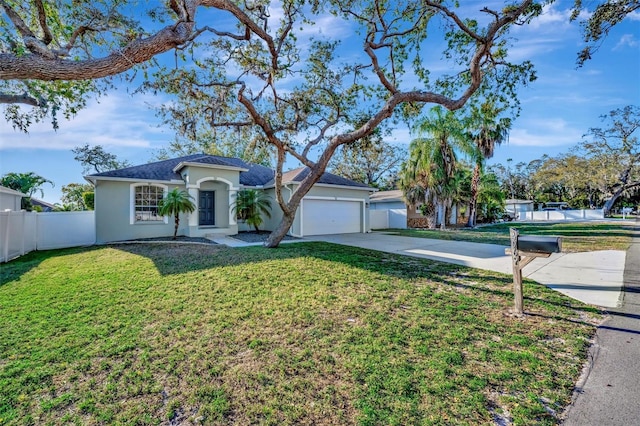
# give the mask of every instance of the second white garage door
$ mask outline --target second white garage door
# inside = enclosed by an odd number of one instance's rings
[[[353,233],[357,233],[362,232],[362,203],[358,201],[303,199],[302,231],[304,236],[315,235]]]

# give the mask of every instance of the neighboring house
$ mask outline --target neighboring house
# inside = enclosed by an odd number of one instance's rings
[[[55,206],[42,200],[31,198],[31,203],[34,208],[38,206],[40,207],[42,212],[51,212],[55,210]]]
[[[184,215],[180,222],[179,235],[195,237],[238,234],[238,224],[232,208],[238,191],[245,189],[262,189],[272,198],[272,218],[265,218],[261,229],[273,230],[283,216],[275,197],[274,170],[260,165],[247,163],[240,159],[201,154],[187,156],[86,176],[87,180],[95,185],[96,239],[98,243],[113,241],[173,235],[173,219],[157,215],[159,201],[173,188],[187,189],[197,207],[193,214]],[[343,233],[361,233],[369,231],[368,216],[369,193],[374,190],[368,186],[326,172],[302,200],[289,233],[294,236]],[[283,197],[289,197],[309,171],[306,167],[283,173],[282,186]]]
[[[0,211],[10,210],[13,211],[19,211],[22,209],[21,205],[21,201],[23,197],[27,197],[27,195],[15,190],[2,186],[0,186]]]
[[[427,219],[422,214],[418,206],[407,206],[407,223],[409,228],[424,228],[428,227]],[[457,217],[458,217],[459,206],[455,205],[451,205],[450,214],[448,224],[450,225],[454,225],[458,223]],[[436,220],[436,226],[440,226],[440,225],[445,214],[444,207],[439,205]]]
[[[386,215],[385,221],[388,228],[392,228],[407,229],[407,207],[403,198],[402,190],[392,190],[390,191],[382,191],[374,193],[370,197],[370,211],[384,211]],[[370,213],[374,215],[379,213]]]
[[[514,215],[516,220],[526,217],[526,213],[534,211],[534,201],[530,200],[511,199],[507,199],[505,203],[506,205],[506,211]]]
[[[370,197],[371,210],[374,211],[386,210],[388,217],[388,228],[423,228],[427,227],[427,220],[421,213],[418,206],[406,206],[401,190],[392,190],[390,191],[382,191],[372,194]],[[449,224],[457,224],[457,215],[458,207],[453,205],[451,211]],[[439,225],[444,215],[444,209],[440,207],[438,212],[437,221],[437,225]]]

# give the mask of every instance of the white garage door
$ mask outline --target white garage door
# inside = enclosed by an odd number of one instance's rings
[[[303,213],[302,230],[304,236],[315,235],[353,233],[357,233],[362,232],[362,216],[361,209],[362,203],[355,201],[303,199]]]

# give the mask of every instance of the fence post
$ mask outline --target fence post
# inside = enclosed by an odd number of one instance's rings
[[[21,246],[20,256],[23,256],[25,253],[25,247],[26,227],[26,216],[27,212],[23,210],[23,211],[20,212],[21,220],[21,227],[22,231]]]
[[[3,256],[3,260],[4,262],[8,262],[9,252],[9,246],[10,238],[9,234],[10,230],[10,214],[11,214],[9,210],[5,210],[6,219],[4,233],[4,239]]]

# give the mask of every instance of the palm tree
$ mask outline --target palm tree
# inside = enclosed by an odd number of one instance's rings
[[[263,214],[269,218],[271,217],[271,200],[269,196],[262,191],[249,189],[247,190],[238,191],[233,209],[235,212],[238,220],[242,220],[247,224],[254,227],[257,233],[259,231],[259,227],[263,222],[262,216]]]
[[[441,222],[441,229],[445,228],[448,215],[456,189],[456,182],[455,178],[457,163],[456,150],[468,154],[473,148],[463,130],[462,123],[456,119],[452,112],[446,112],[440,107],[436,107],[431,110],[433,115],[420,123],[416,127],[416,131],[424,136],[413,141],[410,146],[410,158],[403,166],[401,174],[400,188],[404,191],[406,201],[416,197],[409,193],[423,187],[425,217],[426,216],[430,228],[435,227],[436,215],[438,210],[442,208],[444,215]]]
[[[175,187],[173,190],[167,193],[166,197],[161,200],[158,213],[162,216],[167,216],[174,215],[174,219],[175,225],[173,239],[176,239],[179,226],[179,213],[192,213],[195,209],[195,205],[193,201],[193,197],[186,191]]]
[[[41,187],[46,183],[48,183],[54,186],[53,182],[33,172],[23,173],[16,173],[12,172],[4,175],[0,180],[0,185],[26,194],[29,198],[32,197],[35,192],[40,191],[41,196],[45,195]]]
[[[497,118],[501,111],[494,106],[491,102],[488,101],[482,104],[480,108],[473,108],[470,120],[468,125],[472,130],[467,133],[467,137],[474,143],[477,149],[473,155],[475,163],[471,186],[471,197],[469,206],[468,227],[474,227],[476,223],[478,194],[478,190],[485,160],[491,158],[493,155],[496,144],[500,144],[508,140],[508,133],[511,126],[511,120],[508,118]]]
[[[505,205],[505,196],[500,186],[500,184],[496,175],[492,173],[481,174],[478,190],[478,213],[486,222],[491,222],[500,217],[504,211]]]

